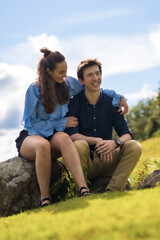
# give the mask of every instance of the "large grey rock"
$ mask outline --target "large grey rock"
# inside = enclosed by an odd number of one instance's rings
[[[158,170],[155,170],[145,178],[139,186],[139,189],[151,188],[155,186],[156,184],[156,183],[160,182],[160,169],[156,169]]]
[[[6,161],[0,163],[0,211],[1,215],[6,215],[19,212],[21,210],[34,208],[39,206],[40,197],[40,193],[36,175],[35,168],[35,161],[29,161],[23,158],[17,156],[10,159]],[[53,186],[55,182],[61,178],[63,170],[63,166],[59,162],[55,162],[52,166],[52,172],[51,185]]]

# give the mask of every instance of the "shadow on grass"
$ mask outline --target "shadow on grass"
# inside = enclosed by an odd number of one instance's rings
[[[109,192],[99,194],[101,193],[97,193],[89,195],[91,196],[81,197],[75,197],[58,203],[52,204],[48,206],[43,208],[39,208],[31,211],[28,211],[28,215],[29,214],[33,212],[37,213],[38,212],[52,212],[56,214],[56,213],[72,211],[79,209],[83,209],[88,207],[90,205],[91,201],[97,199],[108,200],[110,201],[117,198],[121,198],[125,196],[131,195],[131,191],[127,191],[123,192],[115,192],[111,193]]]
[[[88,197],[75,197],[70,199],[64,200],[66,201],[61,201],[58,203],[54,203],[46,207],[42,208],[35,209],[34,212],[44,211],[49,212],[53,210],[55,213],[62,212],[74,211],[75,210],[85,208],[89,206],[89,202],[91,198],[91,196],[86,196]]]
[[[113,200],[111,199],[120,198],[126,196],[127,196],[131,195],[132,191],[125,191],[123,192],[106,192],[102,194],[101,193],[101,198],[104,199]]]
[[[29,215],[35,213],[35,214],[37,213],[46,212],[56,214],[62,212],[67,212],[76,210],[80,209],[84,209],[90,206],[92,200],[101,199],[105,201],[110,201],[127,196],[132,195],[132,191],[126,191],[122,192],[114,192],[98,193],[94,193],[89,196],[83,197],[75,197],[68,199],[64,201],[61,201],[57,203],[55,203],[43,208],[39,207],[34,209],[24,211],[20,211],[22,212],[16,214],[16,215],[20,214],[24,212],[24,213]],[[0,218],[7,217],[5,216],[0,216]]]

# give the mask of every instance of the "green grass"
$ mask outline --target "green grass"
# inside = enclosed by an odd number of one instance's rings
[[[56,204],[51,205],[48,207],[43,209],[39,208],[35,210],[29,211],[16,215],[0,219],[0,239],[23,240],[21,239],[40,240],[48,239],[65,240],[117,240],[121,239],[126,240],[138,239],[152,240],[156,240],[160,239],[160,203],[159,205],[160,192],[158,187],[154,188],[154,189],[116,193],[98,194],[83,198],[78,198],[72,199]]]
[[[131,182],[132,188],[135,184],[135,182],[139,183],[149,174],[156,169],[160,169],[160,137],[155,137],[142,142],[141,143],[143,149],[142,154],[139,161],[136,166],[131,175]]]
[[[157,138],[152,138],[145,141],[141,143],[143,150],[142,155],[139,162],[138,163],[136,169],[135,167],[135,171],[139,168],[141,168],[144,161],[146,160],[148,161],[150,165],[150,170],[148,171],[150,171],[154,170],[157,166],[156,167],[155,160],[157,160],[160,164],[160,137],[155,137]],[[159,167],[160,169],[160,166]]]
[[[160,188],[158,186],[153,189],[128,191],[116,193],[94,194],[88,197],[75,198],[56,204],[51,205],[45,208],[40,208],[30,211],[26,211],[17,215],[0,218],[0,240],[20,240],[24,239],[35,240],[97,240],[160,240],[160,206],[159,202],[160,196]],[[150,139],[142,143],[143,149],[143,154],[133,173],[135,177],[139,170],[144,168],[143,163],[146,159],[155,167],[149,166],[149,171],[152,171],[156,166],[152,158],[160,160],[160,152],[159,148],[160,144],[160,138]]]

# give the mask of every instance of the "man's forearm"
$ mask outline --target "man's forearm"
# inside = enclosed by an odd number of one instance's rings
[[[86,140],[84,141],[88,142],[89,145],[96,145],[99,141],[103,140],[101,138],[91,137],[86,136],[78,133],[74,134],[70,136],[73,141],[80,140]]]
[[[86,140],[84,141],[88,142],[89,145],[95,145],[102,141],[104,139],[94,137],[90,137],[77,133],[75,134],[73,134],[69,137],[71,137],[72,141],[81,140]],[[119,136],[120,141],[121,139],[122,145],[129,140],[131,140],[131,138],[130,134],[125,134],[120,137]]]
[[[119,136],[120,141],[121,139],[122,145],[126,142],[132,139],[130,134],[125,134],[120,137]]]

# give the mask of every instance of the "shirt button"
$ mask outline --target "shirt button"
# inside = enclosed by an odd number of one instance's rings
[[[94,133],[96,130],[97,129],[94,129]]]
[[[95,120],[96,118],[97,117],[92,118]]]

